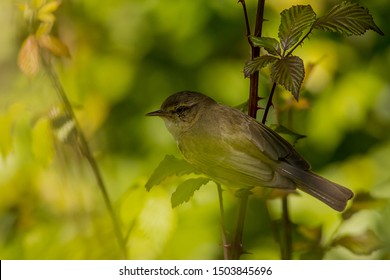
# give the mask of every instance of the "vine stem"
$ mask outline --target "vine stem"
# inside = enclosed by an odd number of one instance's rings
[[[121,251],[122,258],[127,259],[126,243],[121,231],[119,221],[117,216],[114,210],[102,176],[98,165],[91,151],[87,141],[83,132],[80,126],[77,121],[76,117],[70,102],[60,81],[50,61],[50,55],[44,53],[41,49],[41,60],[45,71],[49,77],[66,111],[72,119],[73,123],[74,122],[79,141],[78,144],[81,151],[87,160],[90,166],[96,180],[99,188],[102,194],[104,202],[108,211],[114,227],[114,231]]]
[[[231,245],[231,247],[229,259],[234,260],[238,260],[244,251],[243,248],[243,241],[242,243],[244,224],[246,215],[247,207],[249,196],[251,193],[251,191],[246,189],[242,189],[237,191],[236,195],[239,196],[240,200],[238,215],[237,224],[236,223],[236,228]]]
[[[240,193],[238,196],[240,200],[239,202],[238,215],[234,236],[231,244],[230,249],[229,259],[239,259],[243,252],[244,252],[242,242],[243,232],[246,213],[249,196],[251,194],[250,190],[245,190],[244,189],[237,191]],[[256,118],[258,108],[258,102],[260,99],[258,95],[258,91],[259,75],[258,71],[250,75],[250,88],[248,106],[248,112],[249,116]],[[254,46],[249,39],[251,32],[250,26],[245,0],[238,0],[242,5],[244,13],[246,29],[248,40],[251,47],[251,58],[254,59],[260,55],[260,48]],[[256,17],[254,35],[257,36],[261,36],[263,23],[264,19],[264,10],[265,0],[258,0]]]
[[[229,247],[230,247],[227,240],[227,233],[225,219],[223,199],[223,194],[222,196],[223,191],[221,185],[218,183],[216,183],[217,187],[218,194],[219,200],[220,215],[221,229],[222,242],[224,257],[225,261],[229,259]]]
[[[277,84],[274,82],[271,89],[267,102],[267,105],[266,105],[262,120],[262,123],[265,124],[268,116],[269,111],[273,104],[272,99],[273,101],[273,97]]]
[[[284,232],[283,240],[281,243],[281,258],[284,260],[291,260],[292,258],[292,224],[289,215],[288,198],[288,194],[286,194],[282,199],[282,216]]]

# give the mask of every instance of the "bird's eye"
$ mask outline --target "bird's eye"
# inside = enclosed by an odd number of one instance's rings
[[[190,108],[185,106],[184,106],[180,106],[176,108],[175,111],[177,114],[181,114]]]

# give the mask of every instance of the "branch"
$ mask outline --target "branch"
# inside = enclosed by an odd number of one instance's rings
[[[221,225],[222,245],[223,245],[224,259],[227,260],[229,259],[229,245],[227,239],[227,231],[225,226],[224,209],[223,201],[223,197],[222,193],[223,191],[220,184],[219,183],[215,183],[217,184],[217,188],[219,200],[220,213],[221,217],[220,216]]]
[[[72,107],[69,100],[55,71],[50,61],[50,55],[41,50],[41,60],[45,71],[49,77],[59,97],[63,104],[66,111],[72,119],[75,124],[75,126],[79,140],[77,144],[88,162],[96,179],[99,188],[103,196],[104,202],[106,206],[114,226],[114,230],[123,258],[127,258],[126,243],[121,231],[119,221],[115,213],[99,168],[97,163],[94,157],[91,152],[90,148],[83,132],[78,123],[76,118]]]
[[[265,109],[262,120],[262,123],[265,124],[267,119],[267,118],[270,108],[273,104],[272,100],[277,84],[274,82],[271,89]]]

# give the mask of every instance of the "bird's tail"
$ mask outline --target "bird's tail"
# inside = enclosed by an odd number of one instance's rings
[[[281,163],[280,166],[279,172],[283,175],[294,181],[297,185],[299,189],[313,196],[326,204],[332,208],[340,212],[344,210],[346,206],[348,200],[353,197],[353,192],[347,188],[326,179],[309,171],[303,170],[297,167],[291,165],[287,163]]]

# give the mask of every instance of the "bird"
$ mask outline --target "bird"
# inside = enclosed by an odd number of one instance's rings
[[[213,99],[201,93],[193,91],[180,91],[168,97],[162,104],[160,109],[146,114],[148,116],[157,116],[163,119],[168,130],[173,136],[184,159],[198,171],[204,174],[213,180],[230,188],[247,189],[258,187],[281,189],[292,191],[298,189],[318,199],[335,210],[341,212],[345,210],[347,203],[354,195],[351,190],[312,172],[310,164],[298,153],[292,145],[272,129],[237,109],[217,102]]]

